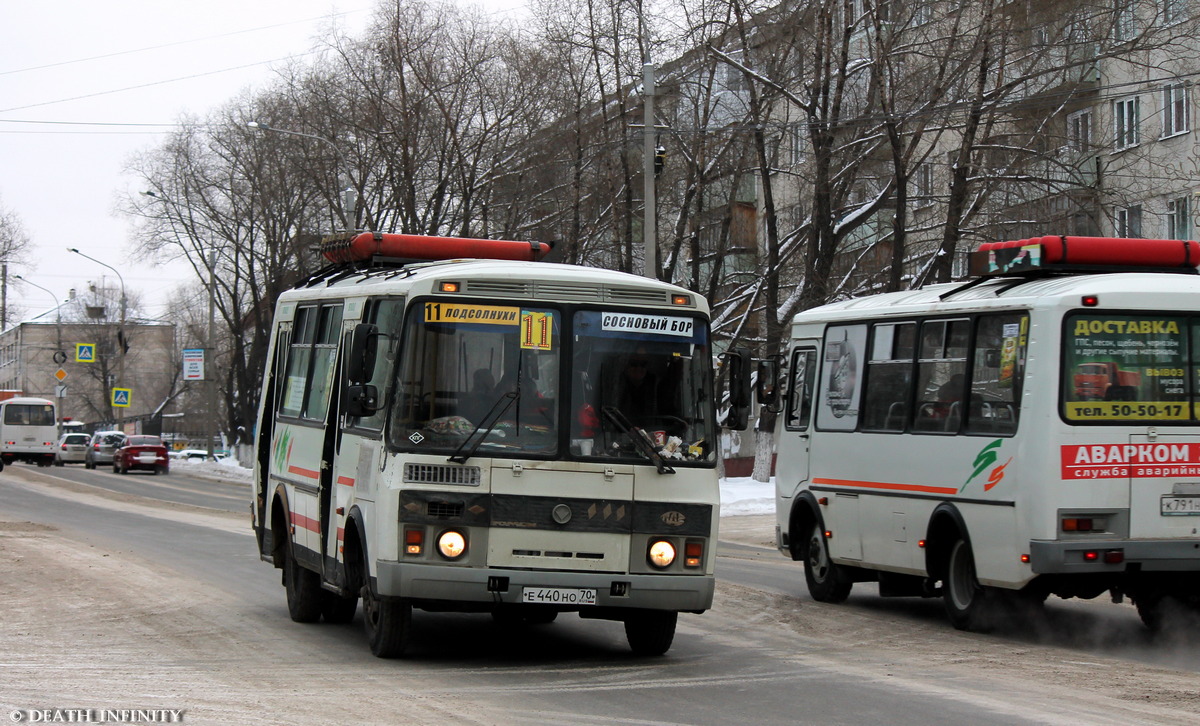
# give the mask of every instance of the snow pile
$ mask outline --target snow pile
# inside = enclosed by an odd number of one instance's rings
[[[721,516],[732,516],[774,513],[774,481],[766,483],[757,482],[747,476],[740,478],[724,478],[720,482]]]
[[[721,515],[726,516],[769,514],[774,512],[774,482],[760,483],[748,477],[722,479],[720,483]],[[171,467],[173,471],[230,482],[250,483],[252,478],[252,469],[241,466],[235,459],[228,458],[212,462],[198,460],[180,459],[171,461]]]

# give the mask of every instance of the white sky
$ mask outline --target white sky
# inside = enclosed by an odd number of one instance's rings
[[[118,287],[114,273],[66,250],[72,246],[120,270],[128,292],[141,294],[147,316],[160,316],[165,299],[175,288],[194,279],[186,265],[153,267],[132,255],[129,220],[114,211],[120,194],[139,191],[121,171],[131,154],[160,144],[167,127],[140,128],[144,124],[173,124],[184,114],[202,115],[246,89],[266,86],[281,60],[308,54],[332,21],[356,35],[370,19],[376,0],[0,0],[0,207],[17,215],[33,242],[32,266],[9,269],[65,300],[70,289],[85,290],[90,281]],[[10,278],[9,300],[34,315],[52,306],[48,292]],[[474,3],[503,12],[525,5],[522,0],[482,0]]]

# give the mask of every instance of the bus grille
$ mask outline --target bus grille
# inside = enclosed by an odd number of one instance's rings
[[[480,486],[481,472],[480,467],[472,466],[467,467],[429,464],[407,463],[404,468],[403,479],[405,483],[471,486]]]
[[[463,502],[429,501],[427,504],[427,515],[434,518],[445,519],[456,519],[462,516],[465,506]]]

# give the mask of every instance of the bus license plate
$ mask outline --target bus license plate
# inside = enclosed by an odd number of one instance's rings
[[[596,589],[580,589],[537,587],[524,587],[522,595],[522,603],[528,603],[562,605],[596,605]]]
[[[1200,516],[1200,496],[1178,496],[1169,495],[1161,497],[1161,515],[1165,516],[1188,515],[1195,515]]]

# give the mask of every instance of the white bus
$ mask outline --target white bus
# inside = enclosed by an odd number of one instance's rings
[[[16,461],[36,464],[41,467],[53,465],[58,437],[55,404],[47,399],[19,396],[0,401],[0,469]]]
[[[711,346],[706,302],[685,289],[613,271],[537,262],[547,248],[538,244],[363,233],[325,242],[326,258],[351,262],[328,270],[284,293],[277,303],[256,441],[253,523],[262,559],[282,569],[290,615],[297,622],[349,622],[361,595],[365,631],[372,653],[385,658],[403,654],[414,609],[489,613],[503,623],[548,624],[561,612],[576,611],[582,617],[623,621],[629,645],[637,654],[663,654],[672,644],[678,612],[702,612],[711,606],[719,498]],[[437,259],[449,255],[490,259]]]
[[[1180,241],[1048,237],[983,245],[972,261],[976,280],[838,302],[800,313],[792,322],[779,431],[776,487],[777,543],[782,553],[803,562],[808,589],[818,601],[841,602],[856,582],[877,581],[880,595],[942,596],[951,623],[961,629],[988,629],[1000,617],[1041,605],[1048,596],[1131,598],[1146,626],[1161,630],[1174,613],[1200,612],[1200,278],[1200,243]]]

